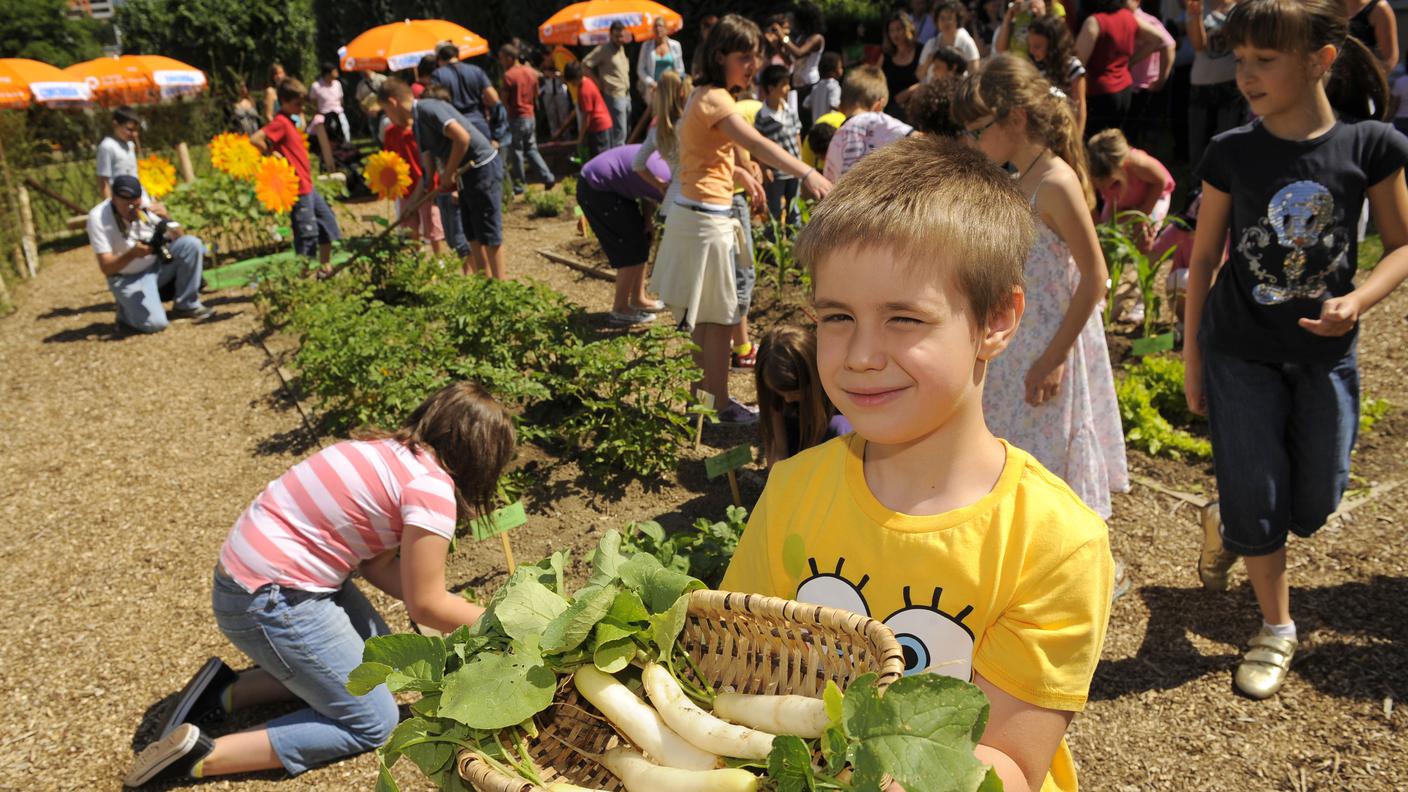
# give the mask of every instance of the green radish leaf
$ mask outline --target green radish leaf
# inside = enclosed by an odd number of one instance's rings
[[[366,642],[362,658],[364,663],[380,663],[395,669],[403,669],[419,661],[423,661],[437,673],[443,670],[446,657],[445,641],[441,637],[425,636],[414,633],[398,633],[396,634],[373,637]]]
[[[385,682],[388,675],[394,670],[389,666],[382,663],[363,663],[350,672],[346,687],[351,694],[358,696],[365,695],[373,689]]]
[[[663,567],[657,558],[645,554],[637,554],[619,568],[622,582],[639,593],[647,608],[653,613],[661,613],[671,608],[679,597],[687,592],[705,587],[702,582],[680,571]]]
[[[854,742],[855,787],[876,789],[887,771],[903,788],[930,792],[975,792],[985,780],[988,769],[972,753],[984,730],[988,712],[987,698],[977,687],[962,681],[929,672],[899,679],[881,695],[873,684],[852,684],[844,698],[845,730]]]
[[[981,785],[978,788],[976,792],[1004,792],[1004,786],[994,770],[989,767]]]
[[[833,680],[828,680],[823,697],[827,716],[831,723],[843,727],[844,723],[844,695],[838,684]]]
[[[608,618],[623,624],[649,621],[650,614],[639,594],[633,591],[625,590],[618,593],[608,613]]]
[[[415,715],[424,718],[434,718],[438,717],[438,710],[441,697],[440,692],[426,693],[423,697],[409,705],[410,711]]]
[[[374,792],[400,792],[399,786],[392,775],[387,765],[384,761],[379,765],[377,781],[374,788]]]
[[[588,586],[605,586],[619,579],[619,568],[624,560],[620,552],[621,536],[614,528],[604,534],[597,547],[593,552],[590,559],[592,570],[592,574],[588,582]]]
[[[672,655],[675,643],[683,629],[687,619],[688,607],[688,596],[680,595],[666,612],[650,617],[651,625],[650,632],[651,640],[655,645],[659,653],[659,659],[663,662],[668,662]]]
[[[385,744],[380,748],[383,765],[388,767],[394,765],[400,758],[406,744],[414,740],[423,739],[433,733],[438,733],[438,729],[431,721],[418,717],[413,717],[399,723]]]
[[[777,792],[810,792],[815,790],[815,777],[811,763],[811,753],[806,744],[801,738],[783,734],[774,739],[772,749],[768,757],[768,778],[774,782]]]
[[[386,683],[389,690],[394,693],[409,690],[424,692],[435,692],[440,690],[443,672],[443,660],[437,666],[431,666],[426,660],[418,660],[400,669],[394,670],[386,676]]]
[[[536,656],[516,654],[486,654],[477,656],[460,669],[445,677],[439,712],[440,718],[448,718],[475,729],[494,730],[514,725],[530,718],[550,705],[556,686],[556,675]]]
[[[569,608],[569,601],[536,580],[524,580],[514,587],[496,608],[495,612],[506,634],[513,639],[521,640],[542,635],[545,627]]]
[[[600,670],[609,674],[615,674],[625,669],[638,651],[635,642],[629,638],[625,638],[607,642],[598,643],[593,655],[593,664]]]
[[[593,638],[595,643],[599,644],[612,643],[624,639],[631,639],[641,631],[635,628],[623,625],[615,621],[609,615],[596,625]]]
[[[846,766],[849,760],[849,754],[850,744],[839,726],[833,725],[828,727],[824,733],[820,744],[823,756],[825,758],[828,771],[834,775],[840,773]]]
[[[575,600],[567,609],[549,623],[543,631],[540,644],[544,653],[551,654],[573,650],[584,641],[598,622],[609,612],[618,591],[614,584],[601,588],[585,588],[577,593]]]

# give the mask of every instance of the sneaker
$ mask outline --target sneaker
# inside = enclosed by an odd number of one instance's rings
[[[123,781],[124,787],[135,788],[156,781],[188,778],[196,763],[205,758],[213,748],[213,741],[192,724],[181,724],[171,734],[150,744],[137,756],[131,769]]]
[[[746,354],[740,354],[734,351],[731,355],[731,366],[735,369],[751,369],[756,367],[757,345],[752,345]]]
[[[199,304],[192,308],[174,308],[167,313],[171,318],[180,319],[189,319],[198,321],[206,319],[214,315],[214,310],[209,307],[202,304]]]
[[[657,316],[653,313],[645,311],[629,310],[625,312],[619,312],[613,311],[608,314],[608,320],[611,324],[625,326],[645,324],[656,321]]]
[[[1227,589],[1229,572],[1239,556],[1224,549],[1220,533],[1221,523],[1219,505],[1215,500],[1203,508],[1201,518],[1203,533],[1203,539],[1198,569],[1199,576],[1205,589],[1216,591],[1223,591]]]
[[[1278,692],[1286,680],[1291,662],[1298,645],[1297,640],[1274,636],[1264,627],[1249,642],[1250,647],[1237,667],[1234,677],[1234,683],[1237,689],[1250,698],[1261,700],[1268,698]]]
[[[658,313],[664,311],[666,307],[662,301],[658,300],[651,300],[646,303],[639,305],[631,305],[637,311],[653,313]]]
[[[758,408],[743,404],[730,398],[728,404],[716,413],[717,422],[728,425],[749,425],[759,421]]]
[[[200,723],[212,718],[219,719],[227,715],[221,702],[221,697],[226,688],[239,677],[231,668],[218,658],[212,656],[187,683],[157,730],[157,740],[166,737],[180,725],[189,722]]]
[[[1114,559],[1114,581],[1110,600],[1112,603],[1128,592],[1131,587],[1131,581],[1127,573],[1127,567],[1124,561],[1117,555]]]

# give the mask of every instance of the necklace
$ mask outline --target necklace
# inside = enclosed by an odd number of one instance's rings
[[[1044,146],[1033,159],[1029,162],[1027,166],[1019,170],[1019,178],[1026,175],[1035,164],[1043,157],[1048,148]]]

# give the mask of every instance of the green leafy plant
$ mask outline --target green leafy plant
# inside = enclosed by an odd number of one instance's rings
[[[563,212],[566,205],[566,198],[564,194],[555,189],[550,191],[530,191],[525,194],[527,202],[531,208],[534,217],[559,217]]]
[[[1208,440],[1195,436],[1173,423],[1189,426],[1198,418],[1187,409],[1183,388],[1184,368],[1180,358],[1169,356],[1147,356],[1130,368],[1115,385],[1127,444],[1153,455],[1161,455],[1180,460],[1186,454],[1199,458],[1211,457],[1211,447]]]
[[[1359,421],[1359,431],[1361,435],[1372,432],[1377,423],[1387,416],[1394,406],[1387,399],[1368,397],[1362,397]]]
[[[279,238],[271,232],[279,219],[266,211],[257,199],[252,184],[219,171],[215,171],[192,182],[179,184],[164,200],[173,217],[218,252],[242,258],[256,250],[281,244]]]
[[[780,292],[785,293],[789,284],[797,283],[804,289],[810,288],[810,273],[796,261],[794,254],[796,236],[810,219],[811,203],[800,198],[794,204],[797,215],[794,223],[785,223],[776,218],[770,218],[765,222],[754,226],[755,265],[770,273]]]
[[[1139,249],[1137,242],[1128,233],[1129,229],[1151,222],[1151,218],[1143,212],[1131,210],[1120,212],[1115,221],[1097,226],[1097,234],[1108,266],[1111,288],[1106,303],[1104,320],[1107,330],[1113,325],[1114,296],[1126,268],[1134,266],[1137,286],[1145,307],[1142,334],[1145,338],[1152,336],[1162,308],[1162,301],[1158,291],[1158,276],[1164,265],[1174,254],[1176,248],[1169,248],[1155,260]]]
[[[632,523],[626,529],[622,545],[628,552],[643,552],[652,555],[666,567],[688,573],[699,578],[712,588],[718,586],[746,525],[748,513],[745,508],[729,506],[723,521],[711,521],[705,518],[696,519],[690,530],[667,536],[665,530],[655,521]]]
[[[703,588],[703,582],[663,565],[653,554],[623,552],[619,533],[610,530],[590,557],[591,575],[586,585],[569,595],[563,581],[569,558],[562,551],[532,566],[520,566],[493,598],[479,621],[444,638],[405,634],[368,639],[361,665],[350,673],[347,689],[360,696],[383,684],[394,693],[419,693],[410,713],[380,750],[379,792],[399,789],[389,769],[404,756],[444,790],[467,789],[457,770],[456,754],[466,750],[503,773],[547,786],[527,747],[540,733],[536,720],[553,704],[558,688],[572,675],[584,697],[596,703],[583,680],[624,690],[615,676],[643,669],[652,703],[661,708],[694,706],[658,700],[649,680],[665,671],[670,684],[706,707],[719,696],[678,641],[687,620],[689,592]],[[773,737],[767,759],[734,759],[729,765],[762,774],[761,789],[797,791],[822,788],[845,790],[877,789],[886,773],[908,789],[998,792],[1002,784],[972,753],[987,721],[988,703],[982,691],[967,682],[928,673],[902,679],[880,694],[874,674],[865,674],[843,691],[832,682],[816,708],[825,715],[824,734],[814,743],[786,734]],[[626,716],[644,713],[603,706],[610,723],[629,734],[633,726]],[[567,743],[573,750],[597,759],[584,748]],[[746,788],[759,788],[758,780],[749,780]],[[818,752],[826,764],[812,764]]]

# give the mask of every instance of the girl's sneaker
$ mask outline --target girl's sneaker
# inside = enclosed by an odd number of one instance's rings
[[[1205,589],[1216,591],[1227,590],[1229,573],[1238,557],[1224,548],[1220,534],[1221,522],[1219,504],[1215,501],[1202,508],[1201,521],[1203,532],[1203,540],[1198,569],[1198,574]]]
[[[717,412],[716,416],[719,423],[730,425],[747,425],[755,423],[759,420],[757,408],[739,402],[730,398],[728,404]]]
[[[638,305],[632,305],[632,308],[638,311],[653,313],[658,313],[664,311],[666,307],[662,301],[658,300],[650,300],[645,303]]]
[[[187,723],[179,726],[168,735],[148,745],[137,757],[132,768],[123,780],[125,787],[134,788],[158,781],[190,778],[195,765],[206,757],[213,748],[213,741],[202,733],[196,726]]]
[[[731,359],[731,366],[735,369],[751,369],[756,367],[757,346],[750,343],[747,349],[743,354],[736,351],[732,352]]]
[[[238,675],[217,657],[211,657],[186,684],[157,731],[158,739],[164,738],[182,723],[191,722],[200,723],[211,718],[224,716],[225,712],[221,702],[221,696],[227,687],[235,682]]]
[[[1235,687],[1249,697],[1258,700],[1266,699],[1278,692],[1286,680],[1298,643],[1295,639],[1278,637],[1264,627],[1249,642],[1250,647],[1237,667],[1234,678]]]
[[[612,324],[620,326],[628,326],[646,324],[653,322],[657,319],[656,314],[641,310],[629,310],[626,312],[619,312],[613,311],[608,314],[608,321]]]

